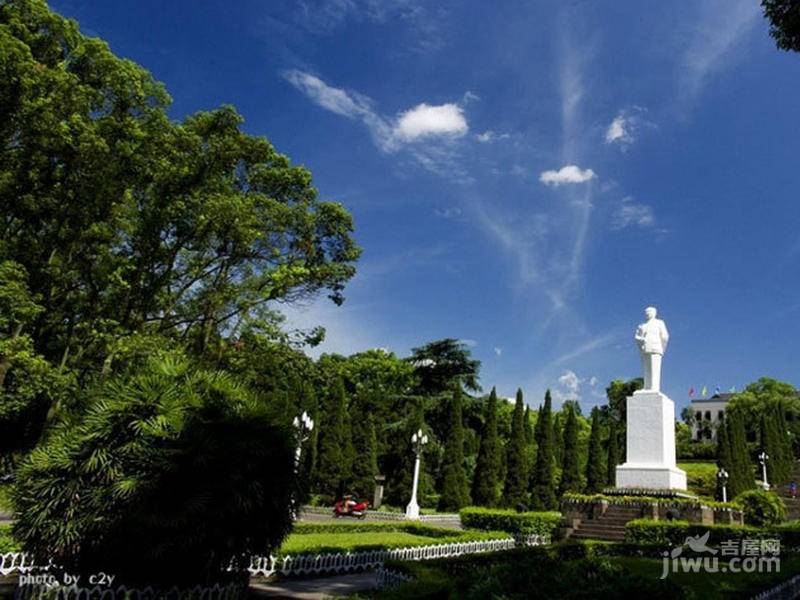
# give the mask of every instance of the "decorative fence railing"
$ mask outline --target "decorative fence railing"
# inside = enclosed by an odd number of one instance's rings
[[[285,576],[314,575],[329,573],[342,573],[382,567],[387,560],[418,561],[508,550],[521,546],[536,546],[549,543],[549,536],[529,535],[478,541],[458,542],[382,550],[290,556],[277,558],[270,556],[252,558],[249,570],[251,576],[268,577],[278,573]],[[0,555],[0,575],[5,576],[16,572],[22,574],[49,569],[36,566],[30,556],[24,553],[8,553]]]
[[[790,600],[796,598],[800,595],[800,575],[795,575],[786,581],[753,597],[753,600]]]
[[[392,588],[412,580],[412,576],[408,574],[384,567],[379,567],[376,571],[376,578],[375,587],[378,589]]]

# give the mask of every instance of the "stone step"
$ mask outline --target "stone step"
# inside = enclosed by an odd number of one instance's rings
[[[608,532],[597,533],[591,532],[583,532],[579,530],[572,534],[571,538],[578,539],[596,539],[610,541],[624,541],[624,533]]]

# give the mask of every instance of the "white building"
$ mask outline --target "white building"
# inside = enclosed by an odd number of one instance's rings
[[[730,393],[718,393],[709,398],[691,400],[689,407],[693,415],[692,424],[692,439],[696,441],[710,442],[716,440],[716,431],[721,421],[723,421],[727,403],[733,398],[734,394]]]

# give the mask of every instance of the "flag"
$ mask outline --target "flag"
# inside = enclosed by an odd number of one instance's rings
[[[693,386],[689,388],[688,394],[690,398],[693,398],[695,395],[695,390]]]
[[[704,385],[701,391],[701,397],[705,398],[707,396],[708,392],[707,387]]]

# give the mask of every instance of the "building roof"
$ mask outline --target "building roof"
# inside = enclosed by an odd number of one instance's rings
[[[719,393],[707,398],[695,399],[691,400],[691,403],[716,402],[715,403],[723,402],[727,402],[733,398],[737,394],[731,393]]]

